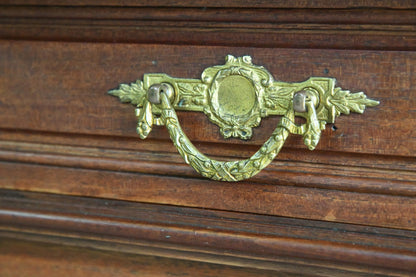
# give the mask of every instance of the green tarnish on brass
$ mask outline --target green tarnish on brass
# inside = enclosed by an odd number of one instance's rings
[[[327,123],[334,123],[336,117],[350,112],[363,113],[367,106],[377,106],[379,102],[367,98],[363,92],[353,93],[335,87],[335,78],[312,77],[302,83],[287,83],[275,81],[268,71],[261,66],[253,65],[249,56],[235,58],[228,54],[225,64],[205,69],[200,80],[173,78],[165,74],[145,74],[143,81],[137,81],[129,85],[122,83],[118,89],[108,91],[111,95],[119,97],[122,102],[136,105],[136,115],[138,119],[137,131],[142,139],[146,138],[154,125],[165,125],[174,144],[185,161],[203,176],[216,180],[227,181],[237,181],[249,178],[263,169],[277,156],[289,133],[302,135],[305,145],[312,151],[319,142],[321,132]],[[253,156],[245,160],[226,162],[213,160],[198,151],[183,132],[179,124],[175,110],[204,112],[212,122],[219,126],[221,134],[226,138],[237,137],[246,140],[252,137],[252,128],[259,125],[262,117],[277,115],[283,116],[271,136]],[[295,115],[306,119],[306,123],[301,125],[294,124]]]

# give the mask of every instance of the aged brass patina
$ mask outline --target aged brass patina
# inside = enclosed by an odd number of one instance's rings
[[[269,72],[261,66],[253,65],[249,56],[235,58],[228,54],[225,64],[205,69],[200,80],[173,78],[165,74],[145,74],[143,79],[129,85],[121,84],[119,88],[109,91],[111,95],[119,97],[122,102],[131,103],[137,107],[136,112],[138,119],[137,131],[142,139],[146,138],[154,125],[165,125],[174,144],[185,161],[203,176],[216,180],[227,181],[237,181],[249,178],[256,174],[269,164],[279,152],[289,133],[302,135],[305,145],[312,151],[319,142],[321,132],[327,123],[334,123],[335,118],[341,114],[348,114],[352,112],[363,113],[367,106],[377,106],[379,102],[367,98],[363,92],[353,93],[335,87],[335,78],[312,77],[302,83],[287,83],[275,81]],[[226,138],[235,137],[246,140],[252,137],[252,128],[259,125],[262,117],[273,115],[283,115],[271,136],[253,156],[245,160],[224,162],[211,159],[197,150],[181,129],[175,110],[204,112],[212,122],[219,126],[221,134]],[[306,123],[301,125],[294,124],[295,115],[306,119]]]

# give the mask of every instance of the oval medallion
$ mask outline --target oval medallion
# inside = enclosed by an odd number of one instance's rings
[[[236,75],[232,75],[223,79],[219,84],[217,92],[217,98],[219,110],[219,115],[240,116],[245,115],[251,112],[256,102],[256,93],[251,81],[246,78],[242,76]]]

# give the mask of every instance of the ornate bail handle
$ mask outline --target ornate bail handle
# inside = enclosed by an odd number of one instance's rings
[[[238,181],[252,177],[263,169],[276,157],[290,133],[302,135],[306,146],[312,151],[319,142],[321,132],[327,123],[334,123],[335,117],[352,112],[363,113],[366,106],[377,106],[379,102],[367,98],[363,92],[353,93],[335,87],[335,78],[313,77],[302,83],[287,83],[274,81],[270,73],[261,66],[253,65],[249,56],[235,58],[229,54],[226,58],[226,64],[205,69],[200,80],[173,78],[164,74],[145,74],[143,82],[139,80],[129,85],[122,83],[118,89],[108,91],[111,95],[119,97],[122,102],[137,105],[136,113],[138,120],[137,131],[142,139],[146,138],[154,125],[165,125],[175,146],[185,161],[203,176],[211,179],[225,181]],[[259,125],[262,117],[270,115],[279,115],[283,116],[271,136],[253,156],[244,160],[224,162],[211,159],[197,150],[181,129],[175,110],[194,111],[202,111],[209,117],[210,121],[218,125],[224,138],[235,137],[246,140],[252,137],[252,128]],[[295,115],[306,119],[306,123],[298,126],[294,122]]]

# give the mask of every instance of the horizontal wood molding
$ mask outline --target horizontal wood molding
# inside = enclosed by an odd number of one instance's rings
[[[416,174],[411,159],[399,158],[383,159],[377,164],[365,155],[357,155],[350,157],[341,153],[319,153],[313,156],[313,160],[303,159],[302,150],[285,149],[279,158],[258,175],[249,180],[254,183],[266,183],[272,185],[282,185],[317,188],[356,192],[406,196],[416,196]],[[200,178],[199,174],[184,162],[177,152],[171,145],[170,141],[158,142],[155,150],[143,148],[129,149],[115,149],[116,138],[111,139],[111,148],[98,147],[75,146],[42,143],[9,141],[0,141],[0,160],[12,162],[38,164],[64,167],[139,173]],[[241,150],[230,148],[227,152],[217,148],[214,159],[230,159],[242,154]],[[207,145],[202,149],[215,147],[215,145]],[[70,140],[75,141],[77,137],[71,136]],[[91,143],[92,137],[86,144]],[[156,155],[152,151],[159,151]],[[165,151],[160,151],[162,147]]]
[[[122,172],[118,171],[84,169],[58,166],[47,166],[31,164],[0,162],[1,187],[11,189],[44,192],[50,192],[62,194],[116,199],[152,203],[158,203],[194,207],[271,215],[357,224],[388,227],[415,230],[416,214],[416,201],[414,197],[340,191],[325,189],[300,187],[268,183],[255,183],[247,181],[234,184],[184,177],[177,177],[166,175],[154,175],[147,173]]]
[[[330,24],[343,26],[347,29],[362,24],[370,26],[377,25],[379,29],[388,28],[399,30],[400,26],[411,28],[415,21],[414,16],[416,11],[408,9],[379,9],[369,8],[333,9],[329,8],[311,9],[304,8],[296,9],[274,8],[263,9],[259,8],[255,9],[243,7],[231,8],[179,8],[153,7],[149,6],[136,8],[130,7],[100,6],[29,6],[1,5],[0,15],[4,18],[15,19],[21,18],[44,19],[58,19],[75,20],[79,19],[90,20],[114,20],[135,21],[139,22],[145,20],[163,23],[173,21],[178,22],[201,22],[222,23],[226,22],[238,24],[245,23],[250,23],[254,25],[259,23],[282,24],[297,24],[301,25],[316,24]]]
[[[145,251],[144,256],[140,247],[129,247],[130,252],[119,248],[128,248],[127,245],[101,242],[91,242],[77,239],[65,240],[61,237],[57,239],[50,237],[34,238],[27,234],[23,236],[19,233],[8,234],[0,233],[0,275],[11,277],[32,277],[35,273],[41,276],[82,277],[103,277],[124,276],[129,277],[144,276],[148,277],[191,276],[215,277],[220,276],[240,276],[245,277],[268,276],[276,276],[276,270],[258,269],[247,266],[220,264],[212,262],[190,260],[180,256],[181,252],[176,251],[174,257],[167,257],[166,253],[155,256],[146,255],[151,251]],[[296,276],[300,273],[317,270],[316,266],[295,270],[293,265],[284,264],[279,267],[275,266],[279,272],[285,276]],[[318,268],[328,276],[332,276],[333,272],[339,273],[339,271]],[[44,238],[47,242],[41,241]]]
[[[198,0],[161,0],[157,1],[147,0],[142,1],[128,0],[102,0],[100,1],[92,0],[21,0],[3,0],[2,4],[19,5],[26,5],[79,6],[126,6],[145,7],[147,6],[162,7],[166,6],[171,7],[223,7],[232,7],[269,8],[283,7],[284,8],[360,8],[364,7],[377,8],[384,8],[407,9],[416,8],[416,4],[411,0],[358,0],[352,1],[348,0],[334,1],[329,2],[322,0],[317,1],[311,0],[257,0],[248,2],[244,0],[228,0],[220,1]]]
[[[354,8],[344,9],[330,9],[326,8],[312,9],[261,9],[261,6],[256,9],[248,7],[236,9],[228,8],[178,8],[154,7],[78,6],[72,6],[3,6],[0,10],[0,38],[9,39],[112,42],[211,45],[262,47],[323,48],[346,49],[414,50],[416,47],[415,10]]]
[[[184,259],[203,260],[212,254],[217,257],[216,263],[223,263],[249,267],[261,267],[269,270],[274,269],[267,261],[277,266],[282,262],[313,267],[332,268],[353,272],[367,272],[370,265],[372,273],[416,271],[415,232],[410,231],[291,219],[278,217],[159,205],[56,195],[0,190],[0,236],[32,240],[55,240],[61,244],[69,243],[68,239],[76,240],[71,244],[96,248],[105,248],[120,251],[139,252],[143,254],[147,246],[152,255],[172,255],[175,250],[185,254]],[[247,262],[238,264],[239,259]],[[130,248],[123,247],[128,244]]]

